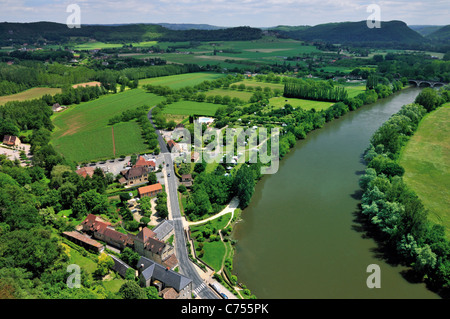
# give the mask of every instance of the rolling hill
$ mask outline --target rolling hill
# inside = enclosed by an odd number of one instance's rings
[[[309,28],[301,28],[297,30],[290,30],[286,31],[282,30],[277,31],[281,34],[295,39],[309,41],[320,41],[332,43],[389,43],[412,44],[420,44],[428,41],[418,33],[409,28],[403,21],[393,21],[381,22],[381,28],[368,28],[366,20],[357,22],[347,22],[320,24]]]
[[[262,32],[260,29],[248,27],[239,27],[220,29],[197,29],[175,30],[169,29],[157,24],[146,24],[108,25],[81,25],[81,28],[69,28],[64,24],[49,22],[17,23],[9,23],[5,22],[0,24],[0,46],[6,46],[14,44],[33,43],[66,43],[75,39],[88,41],[93,40],[101,42],[118,43],[126,43],[152,41],[154,40],[163,41],[222,41],[245,40],[253,40],[261,38]]]
[[[438,42],[446,44],[450,44],[450,25],[447,25],[428,35],[426,38],[436,42]]]

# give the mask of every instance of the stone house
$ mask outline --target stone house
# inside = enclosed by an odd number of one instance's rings
[[[141,257],[138,262],[137,266],[141,285],[145,287],[154,286],[158,289],[159,295],[166,299],[192,299],[192,280],[153,261],[145,257]]]

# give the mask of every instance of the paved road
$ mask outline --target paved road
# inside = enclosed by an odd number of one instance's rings
[[[163,156],[165,164],[169,163],[169,167],[166,167],[166,171],[172,175],[167,177],[168,185],[166,185],[166,191],[170,200],[171,211],[175,232],[175,243],[176,255],[179,262],[180,273],[191,279],[193,282],[192,290],[196,292],[199,297],[203,299],[219,299],[215,293],[205,284],[195,268],[195,266],[189,259],[187,251],[181,214],[179,207],[177,192],[177,184],[176,177],[173,170],[173,161],[170,153],[167,148],[165,140],[163,139],[158,130],[156,130],[161,151],[161,155]],[[151,109],[147,116],[154,127],[155,126],[152,120]]]

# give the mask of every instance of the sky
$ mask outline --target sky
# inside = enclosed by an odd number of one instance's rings
[[[69,4],[77,4],[80,9],[80,24],[111,24],[134,23],[184,23],[207,24],[226,27],[240,26],[263,27],[268,27],[280,25],[314,25],[331,22],[356,21],[367,20],[374,11],[367,11],[369,5],[374,4],[379,7],[379,16],[381,21],[401,20],[410,25],[445,25],[450,24],[450,0],[430,0],[426,1],[404,0],[389,0],[385,1],[369,0],[235,0],[0,0],[0,22],[25,22],[48,21],[66,23],[73,11],[66,12]]]

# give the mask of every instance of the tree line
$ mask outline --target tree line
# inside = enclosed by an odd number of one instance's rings
[[[442,104],[449,101],[449,89],[444,89],[439,92],[433,91],[440,101],[432,108],[421,105],[422,101],[427,101],[430,94],[426,89],[420,93],[413,104],[405,105],[376,131],[371,139],[369,148],[366,150],[364,158],[367,163],[367,168],[360,180],[360,185],[363,191],[361,203],[361,212],[368,222],[374,225],[379,233],[380,243],[401,258],[402,262],[411,268],[418,279],[427,283],[431,288],[439,290],[448,288],[450,283],[450,243],[446,236],[444,227],[428,220],[426,209],[417,195],[403,180],[404,168],[397,162],[402,148],[417,129],[421,120],[426,114]]]
[[[299,80],[294,83],[286,83],[284,87],[284,92],[283,96],[290,98],[300,98],[321,101],[343,101],[348,97],[348,93],[344,87],[334,87],[329,84],[329,82],[320,81],[311,81]]]

